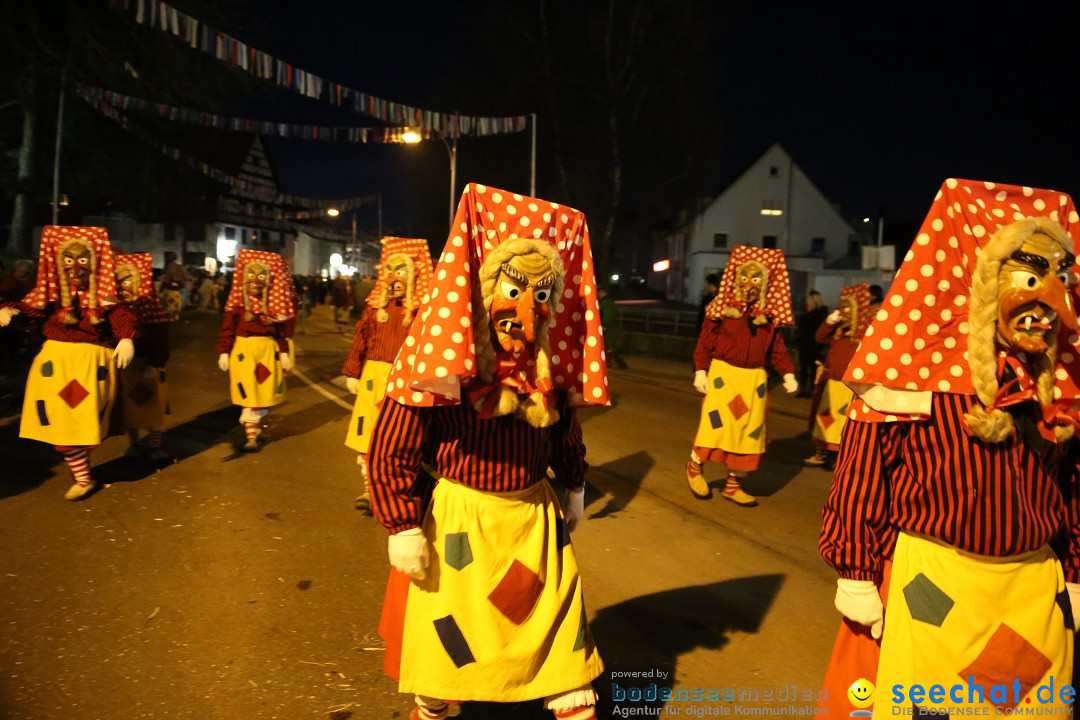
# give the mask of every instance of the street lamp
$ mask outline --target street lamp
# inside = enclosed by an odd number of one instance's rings
[[[326,214],[331,217],[338,217],[341,211],[336,208],[331,207],[326,210]]]

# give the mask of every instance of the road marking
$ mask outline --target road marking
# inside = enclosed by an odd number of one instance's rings
[[[353,410],[353,405],[346,402],[339,397],[331,393],[307,377],[304,373],[294,366],[292,373],[294,374],[310,387],[324,396],[347,410]]]

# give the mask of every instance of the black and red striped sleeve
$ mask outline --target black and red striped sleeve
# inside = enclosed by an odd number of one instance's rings
[[[782,376],[795,373],[795,369],[793,361],[784,341],[781,333],[777,327],[774,332],[770,349],[770,358],[769,362],[775,372]]]
[[[413,489],[421,472],[423,455],[427,432],[429,409],[402,405],[387,396],[382,405],[372,435],[372,440],[368,458],[368,473],[372,510],[377,520],[392,534],[420,526],[422,521],[423,504],[421,499],[413,495]]]
[[[121,306],[115,306],[108,312],[108,319],[114,337],[118,339],[125,339],[134,340],[137,334],[138,326],[137,316],[132,311],[125,307]]]
[[[694,353],[694,365],[695,371],[700,370],[708,371],[715,352],[721,323],[718,321],[707,318],[703,323],[697,344]]]
[[[819,542],[819,550],[823,558],[841,577],[863,580],[875,580],[881,571],[886,552],[891,551],[890,530],[890,477],[897,464],[906,423],[870,423],[849,419],[844,429],[835,472],[823,512],[823,524]]]
[[[237,325],[239,321],[239,314],[235,311],[225,311],[219,333],[219,340],[217,350],[218,354],[226,354],[230,353],[235,342]]]
[[[552,428],[548,437],[550,446],[549,453],[549,464],[556,478],[561,484],[570,489],[576,489],[584,486],[588,464],[585,459],[586,449],[583,439],[582,430],[574,409],[566,402],[559,409],[561,418]]]
[[[355,328],[353,342],[343,367],[342,372],[346,377],[359,378],[365,360],[368,340],[372,330],[374,315],[370,307],[366,307],[363,312]]]

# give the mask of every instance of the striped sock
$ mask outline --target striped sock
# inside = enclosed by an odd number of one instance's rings
[[[153,449],[160,449],[162,446],[162,442],[163,430],[159,429],[150,429],[148,437],[149,439],[149,447]]]
[[[249,440],[259,437],[261,431],[259,423],[244,423],[245,437]]]
[[[727,479],[725,486],[722,492],[731,495],[741,489],[741,486],[737,476],[733,474],[730,474]]]
[[[438,704],[422,705],[417,705],[415,715],[418,720],[443,720],[447,715],[448,705],[445,701]]]
[[[75,483],[79,485],[86,486],[93,483],[90,473],[88,456],[89,458],[90,448],[78,448],[62,452],[66,462],[71,470]]]
[[[596,720],[595,706],[591,705],[584,705],[561,712],[557,711],[553,711],[554,716],[559,720]]]
[[[703,475],[703,463],[696,461],[691,455],[691,459],[688,464],[688,474],[695,475]]]

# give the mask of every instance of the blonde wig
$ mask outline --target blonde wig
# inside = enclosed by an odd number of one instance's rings
[[[246,276],[249,269],[257,272],[261,270],[266,272],[267,279],[263,286],[262,292],[259,301],[259,306],[253,310],[251,306],[253,300],[247,290],[245,277],[241,277],[241,282],[246,286],[242,288],[242,295],[245,313],[243,318],[249,322],[255,319],[257,314],[262,317],[264,324],[273,324],[273,319],[269,317],[268,298],[273,277],[273,273],[270,267],[261,261],[253,260],[245,265],[242,275]]]
[[[63,323],[70,325],[76,325],[79,321],[73,311],[72,292],[67,274],[64,270],[63,259],[64,251],[76,245],[86,249],[90,256],[90,273],[86,307],[90,312],[90,319],[92,324],[99,324],[102,320],[98,313],[97,280],[97,272],[98,260],[97,255],[92,245],[79,238],[73,238],[60,243],[57,248],[56,261],[58,270],[57,275],[59,281],[63,314]]]
[[[1002,264],[1030,238],[1037,233],[1047,235],[1069,253],[1073,251],[1072,242],[1062,227],[1047,217],[1026,219],[1000,228],[978,255],[973,276],[969,305],[968,352],[972,383],[982,407],[977,406],[964,416],[971,433],[988,442],[1000,442],[1013,435],[1013,417],[1005,410],[993,407],[999,388],[997,373],[998,368],[997,325],[999,310],[999,276]],[[1054,369],[1057,353],[1057,339],[1055,331],[1047,334],[1048,349],[1045,354],[1029,354],[1032,373],[1036,382],[1037,399],[1041,406],[1053,404],[1055,382]],[[1056,438],[1060,443],[1073,435],[1073,426],[1058,425],[1054,429]]]
[[[374,304],[377,308],[376,319],[378,323],[386,323],[389,319],[389,314],[387,310],[391,301],[390,286],[394,279],[391,273],[391,268],[398,263],[404,263],[407,269],[406,288],[403,300],[404,313],[402,319],[402,325],[407,328],[411,325],[418,303],[415,290],[416,280],[416,272],[415,263],[412,257],[403,253],[395,253],[386,259],[381,270],[384,276],[381,288],[381,296],[375,300]]]
[[[548,242],[532,239],[522,238],[503,242],[489,253],[479,271],[479,287],[473,286],[473,322],[478,377],[485,383],[493,382],[498,361],[495,347],[490,312],[502,266],[516,256],[537,253],[549,263],[555,276],[555,281],[551,289],[550,302],[557,305],[562,292],[564,276],[563,264],[555,249]],[[536,427],[547,427],[558,421],[559,415],[555,407],[550,407],[543,392],[535,391],[524,399],[519,398],[513,388],[502,386],[494,414],[500,416],[516,412],[517,417]],[[548,320],[536,327],[534,385],[539,386],[543,380],[551,381],[551,355],[548,334]]]

